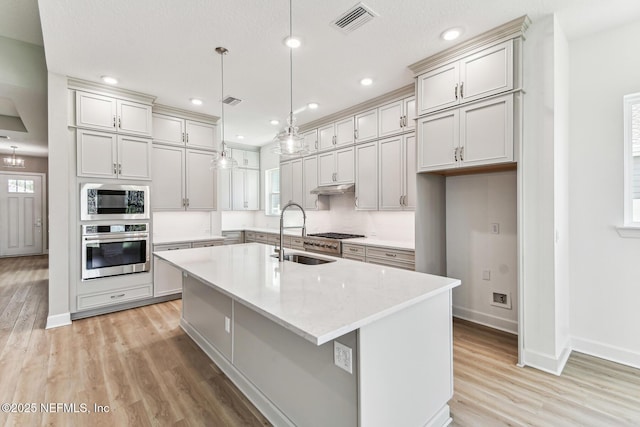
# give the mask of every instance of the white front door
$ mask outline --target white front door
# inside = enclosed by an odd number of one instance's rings
[[[42,177],[37,175],[7,174],[0,174],[0,256],[12,256],[42,254],[43,245],[42,186]]]

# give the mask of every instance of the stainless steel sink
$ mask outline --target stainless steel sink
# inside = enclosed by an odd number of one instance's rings
[[[294,262],[307,265],[316,265],[328,263],[336,261],[332,259],[328,259],[318,258],[306,255],[298,254],[284,254],[284,260],[287,261]],[[275,254],[271,256],[277,258],[279,254]]]

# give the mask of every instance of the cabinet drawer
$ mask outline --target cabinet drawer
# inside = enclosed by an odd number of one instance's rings
[[[167,244],[153,245],[153,251],[155,252],[159,251],[176,250],[192,248],[190,243],[177,243],[175,244]]]
[[[210,241],[206,241],[194,242],[191,245],[192,248],[210,247],[215,246],[221,246],[224,244],[224,240],[214,240]]]
[[[273,245],[279,245],[280,241],[280,239],[279,235],[267,235],[267,243]],[[287,237],[285,236],[283,236],[283,244],[286,245],[287,245]]]
[[[365,258],[366,257],[362,256],[353,255],[349,253],[343,253],[343,258],[346,259],[358,261],[363,262],[365,262]]]
[[[391,249],[387,249],[374,247],[366,247],[366,256],[368,261],[370,257],[371,258],[375,258],[392,261],[401,262],[406,262],[415,263],[415,253],[412,251],[404,251]]]
[[[133,300],[145,298],[152,296],[152,284],[148,284],[142,286],[114,291],[84,295],[79,295],[77,298],[77,305],[79,310],[89,309],[107,305],[117,304]]]
[[[360,258],[360,257],[364,258],[366,254],[365,248],[364,246],[348,244],[343,244],[343,258],[347,258],[352,257]]]
[[[239,244],[243,243],[244,241],[243,232],[241,231],[229,231],[225,232],[222,232],[222,235],[225,236],[224,245]]]
[[[383,259],[375,258],[367,258],[366,261],[368,263],[398,268],[404,269],[412,271],[415,271],[415,264],[408,262],[402,262]]]
[[[256,233],[251,231],[246,231],[245,234],[245,242],[249,243],[250,242],[255,242],[256,240]]]

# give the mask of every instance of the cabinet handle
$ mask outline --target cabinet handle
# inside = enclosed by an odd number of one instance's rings
[[[358,129],[355,129],[354,132],[354,139],[356,139],[357,141],[358,137]]]
[[[460,150],[460,155],[459,153],[460,161],[464,161],[464,147],[461,147]]]
[[[333,145],[336,145],[336,141],[337,139],[335,135],[332,137],[332,141]]]
[[[114,114],[113,119],[113,127],[115,130],[116,126],[116,117]]]
[[[114,299],[123,297],[127,294],[123,293],[121,293],[123,294],[113,295],[109,298]]]
[[[186,141],[188,144],[189,140],[189,135],[190,134],[186,133]]]
[[[386,256],[391,257],[397,257],[397,254],[391,253],[385,253]]]
[[[121,117],[118,117],[118,128],[119,128],[123,127],[121,125]]]
[[[170,251],[175,250],[179,250],[182,248],[168,248],[167,250]]]
[[[457,146],[454,150],[454,159],[456,163],[458,160],[458,148]]]
[[[115,163],[113,163],[113,174],[117,174],[117,164]]]
[[[358,249],[356,248],[350,248],[348,249],[352,252],[358,252]]]
[[[354,200],[355,207],[358,208],[358,197],[356,196]]]
[[[315,209],[318,209],[318,199],[316,198],[314,202],[314,205]]]
[[[315,144],[315,148],[317,151],[318,147],[318,142],[316,139]]]
[[[185,134],[183,131],[182,136],[182,141],[184,144],[185,140]]]
[[[118,164],[118,174],[122,174],[122,165],[120,164]]]
[[[464,96],[463,87],[464,89],[464,83],[463,81],[460,85],[460,98],[463,98]]]
[[[460,85],[456,84],[454,90],[454,95],[456,100],[458,100],[458,86]]]
[[[185,204],[186,202],[186,207],[189,207],[190,203],[189,202],[189,198],[184,199],[186,200]]]

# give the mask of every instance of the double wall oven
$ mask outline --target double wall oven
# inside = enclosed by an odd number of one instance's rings
[[[81,185],[80,204],[80,218],[83,223],[81,227],[81,277],[83,281],[119,275],[145,272],[150,270],[150,255],[149,220],[150,216],[149,187],[137,185],[103,184],[86,183]]]

